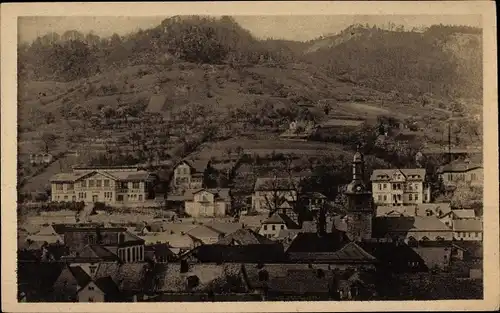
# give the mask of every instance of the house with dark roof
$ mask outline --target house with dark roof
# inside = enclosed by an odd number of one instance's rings
[[[85,256],[91,256],[95,254],[98,259],[110,253],[116,256],[123,262],[139,262],[144,260],[144,240],[141,238],[129,232],[126,228],[114,227],[102,227],[66,227],[64,231],[65,243],[71,253],[71,259],[79,262],[82,257],[80,253],[85,252]]]
[[[483,225],[482,220],[478,219],[456,219],[452,221],[453,237],[455,240],[464,241],[482,241],[483,235]]]
[[[241,228],[225,236],[215,244],[224,245],[243,245],[260,244],[264,245],[269,244],[275,244],[275,242],[271,240],[264,236],[263,236],[252,230],[247,228]]]
[[[174,188],[178,190],[181,189],[185,190],[194,189],[199,189],[204,187],[205,175],[210,166],[210,160],[192,160],[184,159],[174,166],[172,184]]]
[[[300,226],[287,215],[282,213],[274,213],[272,216],[262,222],[261,227],[259,231],[259,234],[265,237],[270,238],[278,238],[281,230],[291,230],[296,229],[300,229]]]
[[[430,202],[430,187],[427,183],[426,178],[426,170],[421,168],[417,168],[413,169],[375,169],[371,176],[373,199],[374,203],[378,205],[387,205],[398,206],[412,204],[418,204]]]
[[[452,240],[453,236],[452,230],[442,222],[435,216],[416,216],[412,217],[374,217],[372,223],[373,227],[372,234],[373,238],[386,238],[395,241],[402,240],[406,242],[423,241]]]
[[[183,255],[181,259],[186,260],[192,263],[216,263],[220,264],[225,263],[283,263],[286,259],[286,258],[282,244],[276,243],[274,244],[257,244],[235,245],[226,245],[216,244],[199,246]]]
[[[445,165],[440,167],[437,172],[442,180],[444,185],[450,187],[456,187],[460,184],[469,184],[473,186],[483,186],[483,163],[482,156],[473,156],[469,158],[459,159],[455,160]]]
[[[369,268],[374,266],[378,262],[376,258],[366,251],[356,243],[349,241],[345,233],[341,232],[335,232],[333,233],[300,233],[292,242],[286,251],[289,261],[295,263],[307,263],[313,264],[317,263],[326,264],[333,264],[340,269],[344,268],[360,266]]]
[[[231,200],[230,189],[226,188],[212,189],[203,188],[192,191],[192,198],[185,201],[185,213],[186,213],[193,217],[221,217],[226,215],[231,209]]]
[[[74,168],[72,173],[61,173],[53,175],[50,180],[52,201],[80,201],[88,203],[102,202],[111,205],[140,206],[145,204],[149,200],[155,199],[155,185],[157,181],[157,175],[134,167],[121,167],[117,168],[111,167],[86,167],[82,168]]]

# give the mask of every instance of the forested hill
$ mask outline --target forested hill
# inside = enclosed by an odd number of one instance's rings
[[[395,92],[410,98],[422,97],[428,95],[446,98],[469,98],[482,99],[482,31],[476,28],[438,25],[422,30],[407,30],[403,28],[383,29],[368,26],[354,25],[335,35],[316,39],[309,42],[296,42],[277,40],[258,40],[247,30],[243,28],[230,17],[213,18],[189,16],[168,18],[155,28],[136,32],[125,36],[114,35],[109,38],[101,38],[94,34],[82,34],[76,31],[68,31],[63,34],[48,34],[38,38],[31,44],[20,44],[18,63],[19,75],[28,80],[73,81],[101,73],[134,65],[162,66],[180,60],[200,64],[226,64],[232,67],[249,67],[271,62],[278,67],[293,63],[309,63],[331,77],[384,92]]]

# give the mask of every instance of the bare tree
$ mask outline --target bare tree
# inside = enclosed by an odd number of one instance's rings
[[[55,147],[56,143],[57,137],[55,134],[46,132],[41,135],[41,139],[44,151],[46,152],[44,153],[49,153],[49,150],[53,149]]]

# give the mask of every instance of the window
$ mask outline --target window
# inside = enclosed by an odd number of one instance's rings
[[[67,190],[74,190],[74,185],[72,184],[67,184]]]
[[[382,185],[380,184],[378,184],[378,189],[381,190],[382,189]]]
[[[383,185],[383,189],[387,189],[387,185],[385,182]]]
[[[76,196],[72,196],[72,201],[76,201]]]
[[[94,289],[94,287],[93,286],[89,286],[88,289],[88,290],[93,291]]]
[[[408,190],[412,191],[410,190],[412,190],[412,185],[410,182],[408,185]]]
[[[81,182],[81,187],[86,187],[86,181],[84,180],[82,181]]]
[[[139,182],[133,182],[133,189],[139,189]]]
[[[96,241],[94,236],[92,235],[88,235],[87,238],[87,243],[89,244],[93,244],[97,243],[94,241]]]
[[[285,229],[284,228],[284,225],[281,225],[281,230]]]
[[[267,225],[264,225],[264,230],[267,230]]]
[[[56,190],[62,191],[63,189],[63,184],[56,184]]]
[[[418,184],[415,184],[414,188],[416,192],[418,189]]]
[[[101,187],[102,185],[102,180],[96,180],[96,187]]]
[[[418,194],[415,194],[414,197],[415,200],[418,200]]]
[[[396,190],[394,189],[396,189],[396,185],[394,182],[392,185],[392,189]]]
[[[381,201],[382,200],[382,196],[380,195],[378,195],[378,201]]]
[[[275,231],[275,225],[272,225],[272,230]]]
[[[472,173],[471,176],[471,180],[473,180],[473,181],[477,179],[475,178],[477,178],[475,173]]]
[[[383,198],[384,201],[387,201],[387,195],[384,195]]]
[[[94,187],[95,185],[95,181],[93,180],[89,180],[89,187]]]
[[[110,182],[109,179],[105,179],[104,182],[104,187],[109,187],[110,186]]]
[[[401,195],[399,195],[401,194],[397,195],[397,198],[400,202],[401,198]]]
[[[94,301],[93,297],[89,297],[88,300],[88,302],[94,302]]]
[[[141,195],[139,195],[139,201],[142,201],[143,200],[143,196]]]
[[[64,197],[64,200],[68,200],[68,196],[66,194]]]
[[[409,200],[412,201],[413,199],[413,198],[412,194],[409,194]]]

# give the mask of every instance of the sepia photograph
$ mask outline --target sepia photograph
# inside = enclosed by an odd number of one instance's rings
[[[106,14],[19,14],[11,45],[13,76],[3,76],[13,84],[1,90],[12,94],[11,116],[5,114],[7,104],[2,97],[2,123],[12,120],[13,150],[7,167],[2,143],[2,168],[12,167],[10,205],[1,204],[9,213],[9,239],[15,264],[10,292],[17,294],[17,303],[87,303],[212,303],[289,303],[311,302],[322,303],[451,300],[485,300],[486,250],[498,260],[498,153],[494,142],[486,154],[486,132],[497,132],[496,69],[486,102],[485,69],[496,67],[496,52],[490,65],[485,65],[485,32],[492,38],[495,24],[484,24],[486,9],[447,13],[420,14],[418,10],[403,14],[364,11],[261,14],[212,10],[208,13],[170,10],[147,10],[149,15],[113,14],[113,3]],[[497,263],[489,276],[498,283]],[[2,172],[2,191],[8,181]],[[486,203],[485,188],[493,200]]]

